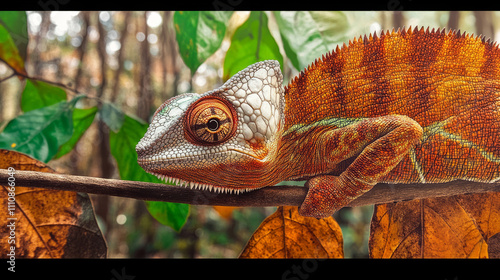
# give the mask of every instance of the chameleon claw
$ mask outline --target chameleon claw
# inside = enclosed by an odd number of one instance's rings
[[[324,175],[320,176],[317,176],[310,179],[305,183],[305,187],[310,188],[305,199],[299,208],[299,215],[317,218],[325,218],[330,216],[347,204],[348,200],[340,194],[341,186],[342,185],[339,181],[339,176]]]

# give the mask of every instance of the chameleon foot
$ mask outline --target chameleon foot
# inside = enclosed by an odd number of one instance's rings
[[[341,177],[328,175],[323,175],[310,178],[305,185],[309,190],[304,201],[299,208],[299,215],[318,218],[325,218],[331,216],[338,210],[347,205],[351,201],[366,191],[362,188],[358,188],[341,179]]]

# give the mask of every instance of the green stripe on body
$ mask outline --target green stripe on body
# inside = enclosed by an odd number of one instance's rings
[[[343,118],[334,117],[330,118],[326,118],[308,125],[302,124],[298,124],[291,126],[288,130],[284,132],[283,137],[289,133],[294,132],[299,133],[303,133],[318,127],[331,127],[342,128],[360,121],[366,118]]]

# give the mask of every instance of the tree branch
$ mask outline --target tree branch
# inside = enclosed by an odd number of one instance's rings
[[[90,177],[32,171],[22,171],[16,170],[14,175],[16,187],[35,187],[116,196],[153,201],[162,201],[200,205],[247,206],[257,207],[286,205],[299,206],[304,199],[307,192],[307,188],[300,186],[270,186],[250,192],[237,195],[233,194],[222,194],[162,184]],[[444,183],[420,184],[378,184],[371,190],[349,204],[349,207],[386,203],[417,199],[473,193],[500,192],[500,182],[494,183],[484,183],[464,181],[458,181]],[[6,169],[0,169],[0,185],[6,185],[10,176]]]

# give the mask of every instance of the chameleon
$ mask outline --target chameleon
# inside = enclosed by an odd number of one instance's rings
[[[328,217],[379,183],[435,183],[462,180],[493,183],[500,181],[500,51],[496,42],[456,30],[413,28],[409,27],[357,37],[317,59],[284,86],[279,62],[271,60],[257,62],[235,74],[220,87],[202,94],[186,93],[169,99],[157,109],[144,136],[137,145],[138,163],[143,169],[161,179],[187,187],[220,193],[237,194],[276,184],[286,180],[306,180],[307,194],[299,209],[300,215],[318,218]]]

